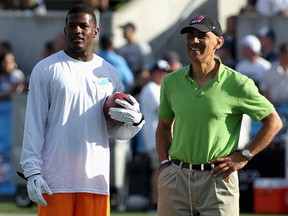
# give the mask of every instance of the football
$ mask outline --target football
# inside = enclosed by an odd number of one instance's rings
[[[130,103],[131,103],[131,101],[128,94],[123,93],[119,92],[116,92],[107,97],[104,103],[103,108],[103,112],[106,120],[114,124],[124,124],[124,123],[111,118],[109,114],[108,113],[110,108],[112,107],[121,108],[122,106],[116,103],[115,102],[116,99],[124,100]]]

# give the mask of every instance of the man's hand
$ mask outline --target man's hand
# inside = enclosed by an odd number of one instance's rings
[[[40,174],[36,174],[29,177],[28,178],[27,189],[29,197],[32,201],[43,206],[47,206],[47,204],[42,195],[42,192],[45,192],[49,194],[50,196],[52,193],[52,192]]]
[[[224,180],[227,180],[228,178],[233,172],[241,169],[247,164],[248,160],[248,159],[243,156],[242,155],[240,152],[235,152],[230,155],[226,157],[222,158],[217,158],[210,161],[208,162],[211,164],[219,164],[210,172],[216,176],[225,173],[224,178]]]
[[[115,108],[113,107],[109,109],[109,114],[111,117],[113,119],[129,124],[137,126],[138,125],[142,122],[143,118],[143,116],[139,108],[139,104],[135,98],[133,96],[129,95],[130,101],[131,99],[131,104],[128,102],[123,100],[117,99],[116,98],[115,102],[123,107],[124,108]]]

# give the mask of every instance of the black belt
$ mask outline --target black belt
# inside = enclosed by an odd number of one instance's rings
[[[182,167],[180,168],[184,168],[192,170],[200,170],[198,171],[210,170],[210,171],[217,165],[215,164],[190,164],[176,159],[172,159],[171,162],[176,165]]]

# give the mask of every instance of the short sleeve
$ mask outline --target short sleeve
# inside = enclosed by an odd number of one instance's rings
[[[164,78],[162,82],[160,94],[160,103],[158,111],[158,117],[160,118],[167,119],[171,119],[174,117],[174,113],[171,106],[171,103],[169,95],[170,95],[169,90],[170,92],[169,86],[167,82],[167,79]]]
[[[250,116],[254,121],[257,121],[261,120],[265,117],[272,113],[275,109],[273,105],[267,98],[260,94],[259,90],[251,79],[247,79],[247,80],[244,84],[242,89],[242,93],[239,98],[239,104],[243,113],[244,113]]]

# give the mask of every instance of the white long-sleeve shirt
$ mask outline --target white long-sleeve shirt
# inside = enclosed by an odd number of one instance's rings
[[[141,126],[135,127],[128,125],[114,127],[110,125],[107,126],[102,110],[104,99],[112,93],[121,90],[121,81],[115,68],[98,56],[94,54],[93,60],[86,62],[76,60],[68,56],[64,51],[60,51],[37,63],[31,74],[29,88],[25,121],[23,146],[21,158],[21,163],[25,177],[40,173],[52,191],[53,192],[85,192],[101,194],[109,194],[109,166],[110,160],[108,134],[117,139],[128,139],[133,136],[140,130]]]

